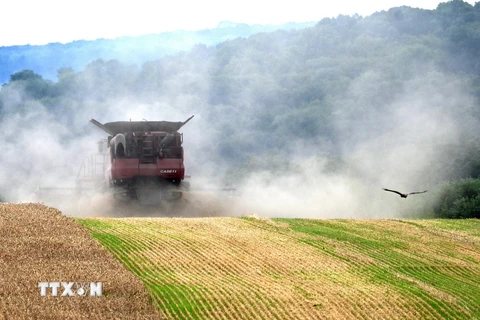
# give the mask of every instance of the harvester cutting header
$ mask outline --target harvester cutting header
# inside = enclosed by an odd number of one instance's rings
[[[143,203],[156,202],[163,200],[179,199],[182,195],[182,190],[189,185],[183,181],[185,176],[183,141],[183,134],[177,131],[193,118],[193,116],[182,122],[156,121],[125,121],[111,122],[103,124],[92,118],[91,122],[108,134],[107,139],[101,141],[99,147],[105,152],[104,173],[104,188],[112,191],[116,199],[136,199]]]

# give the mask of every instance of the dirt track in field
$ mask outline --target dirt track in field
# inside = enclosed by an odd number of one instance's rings
[[[146,291],[141,281],[123,267],[110,253],[91,237],[89,233],[72,219],[61,215],[60,211],[40,204],[0,204],[0,319],[161,319],[162,317],[150,302]],[[50,288],[46,297],[40,295],[39,282],[54,282],[54,281],[77,282],[103,282],[103,296],[99,297],[82,296],[66,297],[60,296],[63,290],[59,290],[59,296],[52,296]]]
[[[189,217],[236,216],[246,215],[249,212],[238,203],[240,202],[230,198],[230,193],[219,193],[204,191],[195,191],[193,192],[184,192],[183,197],[179,200],[170,202],[166,201],[158,205],[144,205],[140,204],[136,201],[115,201],[111,195],[107,194],[96,194],[79,197],[44,197],[36,200],[52,207],[58,208],[64,215],[72,217]]]

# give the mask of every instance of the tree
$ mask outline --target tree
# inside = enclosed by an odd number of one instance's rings
[[[10,75],[10,82],[25,80],[41,80],[43,79],[42,76],[35,73],[31,70],[23,70],[21,71]]]

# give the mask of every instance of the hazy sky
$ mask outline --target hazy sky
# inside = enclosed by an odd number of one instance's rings
[[[254,0],[232,1],[210,0],[194,1],[182,0],[170,1],[138,0],[134,1],[86,0],[79,1],[51,0],[7,0],[0,3],[0,46],[4,46],[58,42],[65,43],[80,39],[91,40],[101,38],[114,38],[119,36],[149,34],[181,29],[186,30],[196,30],[216,27],[223,20],[252,24],[278,24],[288,22],[296,22],[317,21],[325,17],[335,17],[340,14],[350,15],[356,13],[365,16],[375,12],[403,5],[428,9],[435,9],[439,3],[447,1],[423,0],[383,0],[357,1],[346,0],[326,1],[298,0],[270,1]],[[470,0],[469,3],[474,4],[475,0]]]

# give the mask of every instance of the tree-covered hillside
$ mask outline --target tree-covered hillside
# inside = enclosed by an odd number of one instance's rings
[[[116,59],[124,63],[141,64],[168,54],[189,50],[196,44],[214,45],[223,41],[240,37],[247,37],[255,33],[272,31],[279,29],[298,29],[313,25],[315,23],[289,23],[281,25],[247,25],[224,21],[219,24],[217,28],[194,31],[177,31],[139,36],[127,36],[114,39],[80,40],[64,44],[58,43],[52,43],[45,45],[25,45],[0,47],[0,84],[8,82],[10,74],[26,69],[31,69],[40,74],[45,78],[51,80],[56,79],[58,68],[71,68],[78,71],[84,69],[89,62],[98,59],[110,60]]]
[[[199,44],[190,50],[146,62],[140,66],[122,63],[117,60],[96,60],[80,71],[64,68],[58,70],[58,81],[54,82],[43,79],[37,70],[26,70],[10,75],[10,81],[0,90],[0,106],[3,119],[0,125],[7,126],[10,118],[40,119],[68,127],[57,139],[61,141],[92,131],[87,122],[93,116],[105,122],[135,118],[182,120],[195,113],[196,119],[186,128],[185,144],[190,156],[190,168],[197,171],[207,163],[224,168],[229,175],[241,180],[250,171],[293,172],[304,169],[299,159],[315,158],[322,173],[348,172],[351,176],[373,183],[393,182],[399,185],[433,185],[446,180],[480,176],[480,156],[478,122],[480,115],[480,2],[473,6],[460,0],[454,0],[439,4],[435,10],[427,10],[399,7],[365,17],[347,16],[321,20],[316,25],[298,30],[279,30],[226,41],[210,46]],[[32,110],[40,114],[36,117],[28,118]]]

